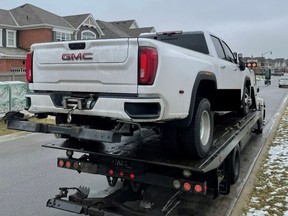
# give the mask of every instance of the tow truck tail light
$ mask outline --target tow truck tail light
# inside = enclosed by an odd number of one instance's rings
[[[130,176],[131,179],[135,179],[135,177],[136,177],[134,173],[131,173]]]
[[[34,53],[30,52],[28,54],[27,52],[26,59],[26,78],[27,82],[32,83],[33,81],[33,54]]]
[[[59,160],[58,162],[58,166],[61,167],[63,167],[65,163],[64,162],[63,160]]]
[[[158,54],[156,49],[155,48],[147,47],[140,47],[139,58],[139,84],[142,85],[152,85],[154,82],[157,70],[158,62]]]
[[[110,176],[111,174],[111,177],[114,173],[114,170],[110,169],[108,172]]]
[[[202,183],[199,183],[195,184],[196,183],[186,181],[181,183],[181,181],[179,180],[174,180],[173,183],[173,187],[178,190],[180,189],[187,192],[193,192],[197,194],[201,194],[205,195],[207,191],[207,184],[206,182]]]
[[[194,191],[198,193],[202,192],[203,189],[201,185],[195,185],[194,190],[196,190]]]
[[[66,161],[65,163],[65,167],[69,169],[70,167],[71,169],[72,163],[70,161]]]
[[[185,191],[190,191],[191,189],[191,184],[187,182],[185,182],[183,186]]]

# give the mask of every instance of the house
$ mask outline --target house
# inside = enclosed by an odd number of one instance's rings
[[[140,35],[142,33],[149,33],[156,32],[155,28],[153,27],[140,28],[135,20],[127,20],[121,21],[107,22],[99,20],[97,20],[97,22],[101,28],[101,29],[104,33],[103,38],[108,38],[127,37],[136,37]]]
[[[26,54],[33,43],[50,42],[73,40],[82,40],[104,38],[135,37],[144,32],[155,32],[154,27],[144,28],[139,28],[135,20],[108,22],[97,20],[90,13],[77,15],[66,16],[62,17],[30,4],[26,4],[10,10],[4,10],[0,9],[0,72],[8,72],[12,71],[21,72],[25,72],[25,62]]]
[[[77,15],[67,16],[63,17],[69,24],[73,26],[74,30],[74,32],[72,38],[73,40],[90,39],[102,38],[104,35],[104,34],[98,24],[94,18],[91,14],[83,14],[81,15]]]

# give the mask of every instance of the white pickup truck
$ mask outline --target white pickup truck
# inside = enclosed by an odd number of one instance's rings
[[[143,35],[137,38],[102,39],[45,43],[32,45],[31,50],[26,59],[26,75],[31,93],[27,94],[28,104],[28,111],[42,117],[48,115],[56,115],[56,125],[71,124],[93,129],[117,131],[127,134],[131,134],[140,127],[149,127],[158,132],[163,132],[164,140],[163,147],[177,152],[198,158],[206,157],[211,147],[214,127],[214,111],[235,111],[242,115],[248,113],[250,108],[256,108],[255,97],[255,81],[254,74],[246,68],[244,62],[236,58],[226,43],[218,37],[206,31],[186,32],[179,31]]]

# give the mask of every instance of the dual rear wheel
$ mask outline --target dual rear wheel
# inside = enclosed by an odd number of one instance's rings
[[[197,98],[196,101],[193,117],[191,122],[189,126],[184,128],[170,127],[166,127],[164,131],[164,137],[172,152],[178,152],[182,155],[188,156],[192,156],[194,158],[202,158],[208,155],[212,144],[214,126],[213,117],[211,109],[211,105],[208,99],[204,98]]]

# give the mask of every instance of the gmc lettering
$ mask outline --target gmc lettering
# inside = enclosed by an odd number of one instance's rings
[[[62,54],[62,60],[65,61],[71,61],[86,60],[93,60],[93,53],[79,53],[77,54],[74,53],[70,54]]]

